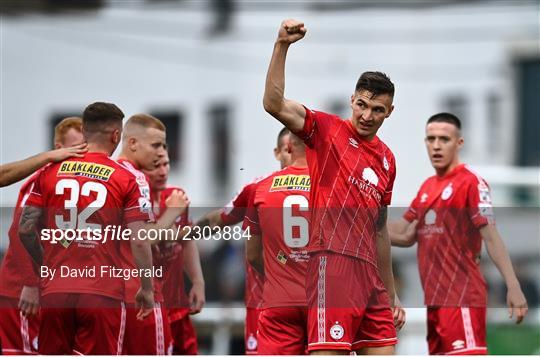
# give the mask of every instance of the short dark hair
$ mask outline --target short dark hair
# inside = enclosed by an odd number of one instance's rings
[[[102,102],[95,102],[86,107],[83,113],[83,130],[87,133],[92,133],[104,130],[104,127],[113,124],[121,124],[124,117],[124,114],[115,104]]]
[[[444,123],[448,123],[454,125],[459,130],[461,130],[461,122],[459,118],[455,115],[450,113],[445,112],[441,112],[433,115],[429,118],[426,124],[427,125],[434,122]]]
[[[393,98],[395,91],[394,85],[390,79],[385,73],[375,71],[368,71],[363,73],[362,73],[356,84],[355,92],[359,92],[365,90],[370,92],[375,96],[386,94]]]
[[[279,149],[281,142],[282,138],[286,135],[287,135],[291,133],[289,129],[287,127],[283,127],[278,134],[277,139],[277,146],[275,146]]]

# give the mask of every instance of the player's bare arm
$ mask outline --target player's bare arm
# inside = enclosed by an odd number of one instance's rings
[[[300,103],[284,98],[285,80],[285,62],[288,49],[291,44],[303,38],[307,31],[302,22],[293,19],[289,19],[282,22],[278,33],[267,74],[263,102],[265,110],[292,131],[295,132],[299,131],[304,127],[305,113],[305,109]]]
[[[0,165],[0,187],[8,186],[27,177],[48,163],[61,161],[71,157],[81,157],[87,150],[87,144],[83,143],[69,148],[63,148],[41,153],[23,160],[11,163]]]
[[[131,246],[131,250],[137,267],[139,269],[152,269],[153,265],[151,249],[147,241],[138,239],[138,234],[136,233],[140,230],[145,229],[145,224],[141,221],[128,224],[128,227],[132,233],[130,242]],[[153,293],[154,289],[153,285],[153,281],[151,277],[141,276],[141,286],[135,297],[137,307],[140,307],[140,311],[137,315],[137,319],[141,320],[148,316],[153,311],[154,305],[154,297]]]
[[[487,252],[494,263],[497,267],[503,278],[507,287],[507,302],[509,317],[516,316],[516,323],[520,323],[528,312],[528,308],[526,300],[514,271],[509,255],[502,239],[498,231],[494,225],[489,224],[479,229],[485,243]]]
[[[37,227],[40,219],[43,214],[43,209],[33,206],[25,206],[23,210],[19,224],[19,235],[23,245],[28,252],[35,263],[39,266],[41,266],[43,261],[43,249],[39,241]]]
[[[197,246],[196,241],[192,240],[184,241],[183,249],[184,265],[184,269],[187,274],[192,286],[188,296],[190,307],[190,314],[196,314],[201,311],[205,303],[205,283],[201,266],[199,252]]]
[[[262,236],[253,234],[250,238],[246,243],[246,256],[248,261],[254,268],[258,272],[263,275],[264,275],[263,247],[262,244]]]
[[[409,247],[415,244],[417,239],[416,236],[416,229],[418,222],[417,220],[410,222],[402,218],[394,221],[388,221],[388,231],[392,246],[403,247]]]
[[[391,306],[394,306],[395,302],[395,290],[393,273],[392,269],[391,248],[387,225],[387,207],[385,206],[380,208],[377,223],[377,240],[376,244],[378,265],[381,278],[387,290],[391,302]]]

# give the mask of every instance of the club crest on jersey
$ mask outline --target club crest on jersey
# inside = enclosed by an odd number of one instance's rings
[[[374,170],[368,167],[363,170],[362,177],[365,181],[367,181],[374,186],[377,186],[379,180]]]
[[[285,253],[281,250],[280,250],[277,255],[277,259],[280,263],[285,265],[287,261],[287,257]]]
[[[310,175],[287,175],[274,176],[269,192],[280,191],[292,190],[309,191],[310,189]]]
[[[349,139],[349,144],[354,147],[357,148],[358,148],[358,141],[351,137]]]
[[[257,349],[257,344],[258,346],[257,340],[254,336],[253,334],[250,334],[247,340],[246,346],[248,350],[252,351],[256,349]]]
[[[91,162],[71,161],[66,161],[61,164],[57,172],[57,176],[77,176],[86,177],[103,181],[108,181],[111,176],[115,170],[114,168],[104,165],[96,163]]]
[[[152,207],[152,206],[149,200],[145,197],[140,197],[138,200],[140,212],[148,214],[151,213]]]
[[[481,183],[478,185],[479,197],[480,202],[485,203],[491,204],[491,195],[489,189],[486,184]]]
[[[452,344],[454,350],[461,349],[463,349],[465,346],[465,342],[462,340],[455,340]]]
[[[425,214],[424,221],[425,225],[431,225],[435,224],[437,215],[436,216],[436,212],[432,209],[431,209]]]
[[[344,328],[336,321],[334,325],[330,328],[329,333],[330,331],[330,336],[335,340],[339,340],[343,338],[344,334]]]
[[[428,194],[427,193],[423,193],[421,196],[420,201],[422,203],[426,202],[428,197]]]
[[[452,195],[453,191],[452,183],[449,183],[444,189],[441,195],[442,200],[447,200]]]
[[[387,159],[386,156],[384,156],[383,161],[383,165],[384,169],[388,171],[389,169],[389,164]]]

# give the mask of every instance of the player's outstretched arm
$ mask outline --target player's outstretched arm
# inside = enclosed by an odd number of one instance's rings
[[[48,163],[61,161],[71,157],[81,157],[87,150],[87,144],[85,143],[69,148],[63,148],[41,153],[23,160],[11,163],[0,165],[0,187],[10,185],[27,177]]]
[[[392,246],[403,247],[410,247],[416,243],[416,228],[418,221],[409,222],[402,218],[398,220],[388,222],[388,232],[391,243]]]
[[[300,103],[284,98],[285,80],[285,65],[287,52],[290,45],[304,37],[307,31],[302,22],[291,19],[283,21],[278,32],[278,36],[276,40],[267,74],[263,102],[265,110],[292,131],[297,132],[303,128],[305,117],[305,109]]]
[[[202,271],[200,260],[199,252],[195,241],[185,241],[183,246],[184,268],[192,284],[192,287],[188,296],[190,307],[190,314],[196,314],[201,311],[205,303],[205,283]]]
[[[221,217],[221,209],[217,209],[215,210],[207,213],[202,217],[196,221],[195,226],[198,226],[202,228],[207,226],[211,228],[218,227],[224,227],[225,225]]]
[[[389,295],[391,306],[395,306],[395,295],[396,295],[392,268],[391,247],[387,226],[387,207],[380,207],[377,225],[377,235],[376,242],[378,266],[381,279],[382,280]]]
[[[37,230],[37,227],[40,219],[43,214],[43,208],[32,206],[25,206],[23,209],[18,228],[19,236],[23,245],[37,266],[41,266],[43,261],[43,249],[39,241]]]
[[[150,244],[146,241],[138,238],[140,235],[137,233],[141,230],[146,229],[144,222],[139,221],[128,224],[128,228],[132,232],[130,241],[131,249],[136,265],[138,269],[152,269],[153,264]],[[137,315],[137,319],[141,320],[148,316],[153,310],[154,305],[153,286],[153,281],[151,277],[145,276],[141,276],[141,286],[135,298],[137,307],[140,307],[140,311]]]
[[[250,238],[246,241],[246,256],[248,261],[254,268],[258,272],[264,276],[264,268],[263,253],[262,238],[260,235],[252,234]]]
[[[498,231],[494,225],[488,224],[480,229],[480,232],[485,242],[487,252],[494,263],[497,267],[503,278],[507,287],[507,301],[509,317],[516,316],[516,323],[520,323],[528,312],[528,308],[526,300],[514,271],[509,255],[500,235]]]

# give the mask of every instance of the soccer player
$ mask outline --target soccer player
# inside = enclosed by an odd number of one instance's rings
[[[83,131],[89,150],[82,158],[74,158],[48,166],[39,173],[31,193],[23,210],[19,226],[19,235],[26,249],[40,269],[42,294],[41,301],[39,339],[39,354],[120,354],[125,322],[125,311],[122,304],[124,285],[123,278],[110,273],[112,268],[123,268],[120,253],[121,247],[129,242],[100,238],[98,233],[108,226],[129,228],[132,233],[129,243],[138,268],[145,272],[151,271],[152,261],[150,246],[145,242],[137,238],[138,231],[150,217],[147,203],[139,190],[135,177],[109,157],[114,151],[121,139],[123,113],[115,104],[97,102],[88,106],[83,112]],[[146,308],[153,307],[152,277],[144,273],[136,299],[139,305]],[[61,241],[52,241],[53,232],[59,232],[65,235]],[[36,231],[40,222],[44,222],[41,232],[41,244]],[[66,239],[75,235],[83,239]],[[147,313],[141,309],[141,318]]]
[[[263,102],[265,110],[304,140],[311,180],[310,201],[311,206],[309,251],[310,255],[306,285],[309,310],[308,315],[308,349],[310,353],[334,354],[349,353],[352,349],[362,354],[393,354],[397,340],[392,309],[395,299],[389,239],[386,225],[387,207],[390,203],[396,171],[394,157],[391,151],[376,135],[383,122],[393,112],[394,85],[386,75],[380,72],[365,72],[360,77],[351,98],[352,115],[350,119],[344,120],[334,115],[308,109],[297,102],[284,98],[286,56],[289,46],[305,36],[306,30],[303,23],[295,20],[284,20],[280,27],[268,71]]]
[[[460,161],[459,152],[464,143],[460,121],[455,115],[448,113],[434,114],[427,122],[425,142],[429,158],[436,174],[424,182],[403,218],[390,224],[390,235],[393,245],[405,247],[418,243],[418,264],[427,310],[429,354],[486,354],[486,317],[487,287],[479,266],[482,243],[483,239],[489,255],[503,276],[508,290],[507,301],[510,317],[515,315],[517,323],[521,322],[527,312],[527,304],[515,274],[508,254],[495,225],[489,186],[481,177]]]
[[[39,171],[27,180],[21,188],[14,211],[12,223],[9,230],[9,244],[0,271],[0,341],[2,341],[2,354],[35,354],[38,350],[38,335],[39,319],[37,315],[39,310],[39,278],[35,273],[30,259],[19,238],[17,230],[22,210],[31,191]],[[83,143],[84,139],[82,133],[82,119],[77,117],[70,117],[62,120],[55,128],[54,142],[56,149],[72,147]]]
[[[290,135],[288,150],[291,155],[291,165],[272,174],[258,183],[243,226],[250,227],[251,238],[247,242],[247,259],[260,272],[264,274],[264,283],[262,299],[262,311],[259,318],[258,331],[258,354],[267,355],[300,355],[305,353],[307,345],[307,304],[305,283],[306,279],[307,264],[309,257],[306,249],[309,238],[309,201],[310,179],[306,160],[304,143],[294,135]]]
[[[257,339],[258,323],[262,298],[263,277],[255,271],[251,264],[246,263],[245,302],[246,307],[245,328],[244,333],[246,354],[252,355],[256,355],[258,343]],[[252,199],[257,182],[266,176],[257,178],[244,186],[234,199],[222,209],[218,209],[208,213],[199,220],[195,225],[200,226],[221,227],[234,225],[243,221],[248,207]],[[288,165],[290,161],[290,155],[287,150],[290,132],[287,128],[282,128],[278,134],[276,147],[274,149],[274,156],[280,163],[281,170]]]
[[[20,161],[0,165],[0,187],[8,186],[21,180],[27,177],[45,165],[52,162],[59,162],[71,157],[81,157],[87,150],[87,143],[81,143],[72,147],[55,148],[55,150],[44,152]]]
[[[205,301],[205,285],[201,267],[199,253],[195,240],[185,240],[181,242],[159,242],[159,265],[163,267],[163,296],[173,341],[173,355],[194,355],[198,354],[197,336],[189,315],[199,313],[204,305]],[[152,193],[152,204],[155,216],[159,218],[166,208],[165,201],[174,190],[184,191],[181,188],[167,185],[170,168],[168,154],[157,162],[156,168],[152,170],[142,170],[148,177]],[[190,224],[188,208],[176,222],[177,227],[182,227]],[[192,284],[189,296],[186,296],[184,288],[184,267]]]
[[[129,118],[124,127],[122,150],[117,161],[135,176],[140,191],[148,201],[148,209],[151,210],[151,189],[146,177],[140,169],[154,169],[157,163],[167,155],[166,148],[166,128],[160,120],[148,114],[136,114]],[[126,281],[125,294],[125,301],[127,305],[126,314],[126,332],[124,344],[124,354],[164,355],[172,353],[173,343],[169,324],[167,322],[167,312],[162,305],[163,299],[161,279],[154,279],[154,294],[156,305],[147,319],[141,320],[137,318],[137,310],[136,302],[133,298],[138,287],[139,283],[137,278],[133,278]],[[145,226],[145,230],[164,228],[170,228],[179,215],[173,209],[167,209],[162,214],[156,224]],[[159,251],[157,247],[159,240],[149,242],[154,245],[153,250],[154,267],[159,268]],[[129,251],[125,250],[123,255],[126,267],[135,268],[135,262]],[[171,190],[165,202],[173,196],[179,195],[188,202],[184,192],[176,190]]]

